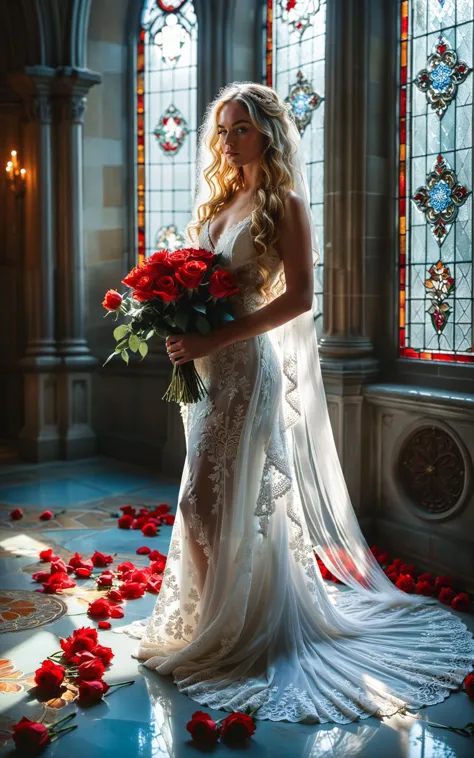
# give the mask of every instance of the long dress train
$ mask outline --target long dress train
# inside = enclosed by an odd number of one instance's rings
[[[284,400],[283,384],[292,385],[291,364],[282,373],[270,332],[233,344],[195,363],[210,395],[195,404],[181,406],[187,450],[178,498],[178,505],[162,587],[151,617],[121,630],[141,640],[134,656],[160,674],[172,674],[178,689],[200,704],[228,711],[259,707],[254,718],[309,723],[346,723],[378,713],[391,714],[405,704],[412,708],[440,702],[461,684],[474,665],[474,638],[460,619],[437,602],[397,595],[399,600],[364,597],[343,585],[327,586],[317,566],[298,489],[287,430],[298,408]],[[213,248],[207,224],[201,230],[199,246],[222,254],[221,265],[233,271],[242,289],[232,297],[236,317],[260,308],[249,217],[227,229]],[[276,276],[279,260],[277,253],[269,247],[267,265]]]

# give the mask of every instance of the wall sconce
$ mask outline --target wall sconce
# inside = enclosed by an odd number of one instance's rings
[[[23,168],[19,169],[19,166],[17,156],[17,151],[11,151],[12,160],[8,161],[6,168],[8,185],[14,193],[16,197],[22,197],[24,194],[26,186],[26,170]]]

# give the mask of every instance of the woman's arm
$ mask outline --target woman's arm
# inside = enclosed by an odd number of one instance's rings
[[[310,227],[303,200],[292,192],[285,200],[285,214],[279,225],[279,238],[275,247],[283,261],[286,284],[286,291],[270,303],[256,311],[227,323],[211,332],[208,336],[213,353],[237,341],[242,341],[266,332],[283,324],[312,307],[314,285]]]

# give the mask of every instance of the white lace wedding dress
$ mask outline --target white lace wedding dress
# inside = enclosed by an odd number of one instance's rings
[[[292,453],[285,430],[297,419],[299,404],[290,358],[281,372],[270,332],[231,345],[195,363],[210,395],[196,404],[181,406],[187,450],[163,584],[151,617],[118,630],[141,639],[134,656],[160,674],[172,674],[179,690],[202,705],[229,711],[260,707],[255,718],[310,723],[348,723],[375,713],[390,714],[406,703],[412,708],[440,702],[460,685],[474,664],[474,639],[464,623],[437,601],[413,603],[414,598],[397,592],[397,598],[364,597],[345,586],[323,581],[315,559],[296,482]],[[259,307],[254,256],[249,217],[224,231],[214,250],[222,254],[221,265],[233,271],[242,290],[232,297],[236,318]],[[207,224],[201,230],[199,245],[214,252]],[[267,265],[277,274],[278,255],[270,248]]]

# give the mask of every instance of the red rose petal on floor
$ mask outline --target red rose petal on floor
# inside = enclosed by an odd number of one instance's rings
[[[136,553],[139,555],[147,555],[151,552],[151,548],[150,548],[146,546],[142,546],[142,547],[137,548]]]
[[[111,629],[112,626],[110,622],[104,621],[99,621],[98,624],[98,628],[106,630]]]
[[[123,618],[124,614],[124,609],[120,606],[110,607],[110,617],[116,619]]]
[[[141,532],[142,530],[143,535],[148,537],[152,537],[156,536],[157,532],[157,528],[155,524],[151,523],[148,523],[143,526]]]

